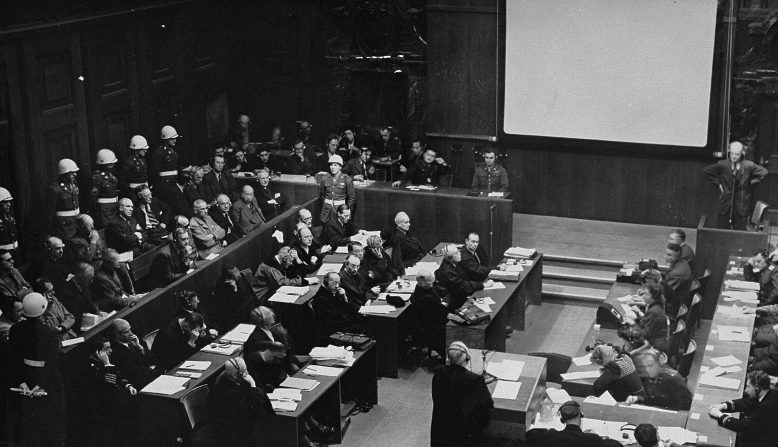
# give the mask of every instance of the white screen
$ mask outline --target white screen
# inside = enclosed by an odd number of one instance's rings
[[[505,90],[504,131],[509,134],[699,147],[707,145],[709,107],[717,0],[506,0]]]

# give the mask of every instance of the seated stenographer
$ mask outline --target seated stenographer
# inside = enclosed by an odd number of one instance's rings
[[[642,309],[635,305],[631,307],[638,317],[636,321],[629,321],[640,330],[644,339],[654,347],[663,352],[667,353],[668,347],[668,320],[664,310],[664,299],[660,285],[650,281],[646,286],[640,289],[638,294],[646,306]]]
[[[692,393],[687,386],[683,377],[663,370],[659,353],[652,350],[646,350],[635,355],[635,362],[641,364],[640,375],[643,385],[643,392],[629,396],[627,403],[642,403],[674,410],[689,410],[692,400]]]
[[[561,421],[565,426],[563,430],[559,431],[555,429],[534,428],[526,432],[526,438],[529,446],[536,447],[578,446],[591,447],[607,447],[620,446],[620,442],[606,438],[601,438],[597,433],[586,432],[581,429],[582,421],[584,417],[583,408],[581,404],[575,401],[569,401],[562,404],[559,408],[558,413]]]
[[[599,345],[592,351],[591,358],[592,362],[603,367],[603,371],[599,378],[595,380],[593,391],[594,395],[598,396],[607,391],[611,394],[616,401],[623,402],[631,395],[641,395],[643,392],[643,386],[637,372],[634,364],[632,360],[628,355],[619,353],[614,347],[606,345]]]

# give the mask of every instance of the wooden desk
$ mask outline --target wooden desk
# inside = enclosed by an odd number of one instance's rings
[[[538,411],[546,390],[546,359],[544,358],[490,351],[486,355],[486,363],[508,360],[523,361],[524,365],[519,380],[522,384],[515,400],[494,399],[494,409],[492,413],[492,420],[519,424],[529,426]],[[471,372],[480,373],[483,369],[483,358],[481,349],[469,349],[471,360]],[[487,385],[490,392],[494,392],[497,382],[496,380]]]
[[[750,348],[750,343],[720,341],[717,333],[713,333],[719,325],[740,326],[753,331],[755,315],[751,314],[735,317],[719,313],[718,308],[725,306],[732,306],[734,302],[724,302],[723,293],[726,289],[723,281],[719,290],[716,309],[711,325],[711,332],[706,347],[698,346],[703,358],[701,365],[712,368],[717,365],[710,359],[729,355],[733,355],[742,361],[741,372],[727,374],[723,377],[737,379],[741,382],[738,390],[730,390],[714,388],[698,384],[693,391],[695,397],[690,410],[690,415],[685,428],[707,436],[707,442],[699,445],[724,446],[731,446],[736,436],[735,432],[719,426],[717,422],[708,416],[709,407],[725,401],[742,397],[745,383],[746,371]],[[738,266],[748,258],[730,256],[724,270],[724,279],[731,279],[744,280],[743,275],[731,273],[731,267]],[[743,303],[736,301],[737,306],[746,306],[750,309],[755,309],[756,305]],[[713,350],[708,350],[707,346],[713,346]]]
[[[594,320],[588,332],[574,356],[579,357],[588,354],[587,347],[594,347],[596,341],[598,340],[618,346],[624,345],[625,341],[619,337],[616,329],[596,329]],[[587,379],[563,380],[562,387],[572,396],[587,397],[593,393],[593,385],[596,379],[592,378],[585,378]],[[624,296],[636,293],[640,286],[632,284],[615,282],[611,287],[605,301],[618,309],[621,309],[621,303],[616,299]],[[594,364],[582,366],[577,366],[573,362],[567,372],[575,372],[595,370],[599,370],[600,366]]]

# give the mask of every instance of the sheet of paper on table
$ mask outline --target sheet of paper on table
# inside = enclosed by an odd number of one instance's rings
[[[277,292],[280,293],[292,295],[297,295],[299,296],[307,294],[310,290],[310,287],[306,285],[307,286],[283,286],[278,289]]]
[[[359,310],[359,314],[389,314],[397,309],[393,306],[389,305],[373,305],[369,306],[361,306]]]
[[[393,292],[391,293],[381,293],[377,296],[377,300],[384,300],[385,302],[387,295],[389,295],[398,296],[404,300],[402,301],[409,301],[412,294],[413,293],[405,293]]]
[[[292,303],[296,302],[298,298],[299,300],[299,295],[284,294],[285,293],[277,292],[269,298],[269,302]]]
[[[669,413],[677,413],[677,411],[660,408],[656,407],[638,404],[631,404],[629,408],[633,408],[643,410],[660,412]]]
[[[618,301],[621,302],[625,303],[630,301],[634,298],[633,295],[625,295],[625,296],[617,298]]]
[[[698,384],[710,387],[717,388],[734,390],[738,390],[740,387],[740,380],[736,379],[715,376],[706,373],[701,375],[698,380]]]
[[[335,253],[338,254],[347,254],[348,252],[348,247],[346,246],[338,246],[337,248],[336,246]]]
[[[309,365],[302,371],[306,374],[316,376],[326,376],[335,377],[339,375],[343,370],[343,368],[331,367],[327,366],[315,365]]]
[[[413,293],[417,285],[417,281],[411,280],[398,279],[390,283],[387,287],[386,291],[390,293],[396,292],[405,293]]]
[[[564,373],[560,376],[565,380],[575,380],[589,378],[596,378],[600,377],[601,373],[600,373],[599,369],[595,370],[581,371],[576,372]]]
[[[209,361],[198,361],[188,360],[183,363],[179,368],[197,371],[203,371],[209,368],[212,362]]]
[[[488,279],[507,281],[515,282],[520,280],[521,271],[511,271],[491,270],[488,275]]]
[[[717,357],[710,360],[719,366],[725,367],[742,364],[743,362],[737,358],[733,355],[727,355],[729,356]]]
[[[242,347],[237,344],[220,344],[215,343],[204,346],[200,351],[205,352],[229,356],[233,354]]]
[[[279,400],[298,401],[298,402],[302,400],[302,394],[300,389],[292,388],[276,388],[273,392],[267,395],[268,398],[272,400]]]
[[[500,362],[488,362],[486,368],[487,373],[491,374],[501,380],[510,381],[518,381],[524,366],[524,361],[509,360],[505,359]]]
[[[341,264],[329,263],[324,263],[316,274],[318,276],[323,276],[327,274],[328,273],[338,273],[340,270],[342,266]]]
[[[583,356],[577,357],[573,357],[572,359],[573,363],[577,366],[585,366],[590,365],[592,364],[591,357],[591,352]]]
[[[190,380],[188,377],[179,377],[168,375],[161,375],[141,390],[142,392],[169,395],[174,394],[184,389],[184,385]]]
[[[220,255],[217,253],[210,253],[205,259],[210,261],[211,260],[215,259]]]
[[[690,444],[697,444],[697,433],[693,432],[681,427],[658,426],[657,428],[660,439],[664,440],[668,439],[679,445]]]
[[[565,390],[556,388],[546,388],[546,393],[551,402],[555,404],[562,404],[571,400],[570,395]]]
[[[245,343],[250,335],[254,330],[256,326],[252,324],[242,323],[221,337],[221,340],[240,344]]]
[[[496,399],[501,399],[514,400],[517,398],[519,391],[521,387],[521,382],[517,382],[498,380],[498,381],[492,394],[492,397]]]
[[[595,403],[603,405],[612,406],[616,406],[617,402],[609,392],[605,391],[602,395],[598,396],[589,396],[584,399],[584,403]]]
[[[722,293],[724,297],[724,301],[732,301],[737,300],[749,302],[758,302],[758,295],[756,291],[745,291],[729,290]]]
[[[314,389],[320,382],[312,379],[299,378],[293,377],[287,377],[280,385],[281,387],[288,388],[293,388],[306,391],[310,391]]]
[[[760,286],[758,282],[747,281],[741,280],[728,279],[724,281],[724,282],[727,287],[727,289],[732,290],[732,289],[748,291],[760,291]]]
[[[285,401],[271,400],[270,402],[274,410],[277,411],[292,412],[296,411],[297,406],[297,402],[291,401]]]
[[[490,306],[490,305],[484,302],[480,302],[476,301],[475,300],[474,305],[484,312],[489,313],[493,312]]]
[[[487,291],[488,290],[493,290],[504,289],[507,287],[501,282],[493,282],[493,283],[492,287],[484,288],[483,290]]]
[[[420,271],[428,271],[433,274],[439,268],[439,264],[435,262],[429,262],[425,261],[423,262],[419,262],[414,265],[410,267],[406,267],[405,271],[405,275],[415,277]]]
[[[751,342],[751,332],[745,327],[731,326],[717,325],[718,333],[720,341],[727,341],[749,343]]]
[[[732,306],[725,306],[721,305],[717,307],[716,313],[733,317],[743,317],[746,315],[742,307],[733,304]]]

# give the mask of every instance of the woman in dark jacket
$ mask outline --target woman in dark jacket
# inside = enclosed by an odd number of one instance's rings
[[[668,320],[664,308],[664,299],[661,288],[658,284],[649,283],[642,289],[640,294],[646,304],[645,312],[635,308],[639,318],[636,325],[640,330],[644,337],[654,348],[667,354],[669,348],[668,331]]]
[[[624,402],[629,395],[642,395],[643,391],[643,385],[632,360],[627,354],[619,354],[616,349],[611,346],[605,345],[599,345],[593,351],[591,357],[592,362],[603,366],[603,371],[601,375],[595,382],[593,391],[595,396],[599,396],[606,391],[610,392],[614,399],[619,402]]]

